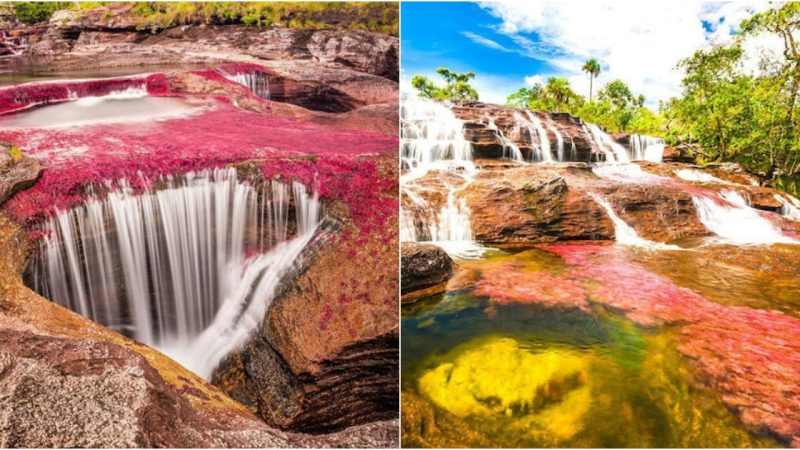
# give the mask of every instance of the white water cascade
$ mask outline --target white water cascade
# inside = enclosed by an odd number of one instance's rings
[[[666,145],[663,138],[636,134],[632,134],[629,138],[630,155],[629,156],[631,160],[647,161],[659,163],[662,162],[664,150]]]
[[[604,154],[606,158],[606,162],[629,163],[630,159],[628,152],[623,146],[612,139],[608,134],[603,131],[595,124],[587,123],[586,127],[593,143],[598,150]]]
[[[623,245],[643,248],[651,250],[680,250],[680,247],[652,241],[643,238],[638,235],[635,230],[631,227],[618,216],[608,201],[600,195],[594,192],[588,192],[588,195],[599,205],[604,209],[614,225],[615,235],[616,242]]]
[[[525,110],[525,116],[518,112],[513,113],[516,122],[515,131],[522,138],[522,131],[525,130],[530,138],[532,149],[531,162],[553,162],[553,160],[549,138],[546,131],[539,118],[529,110]],[[538,140],[538,145],[535,145],[534,138]]]
[[[559,131],[554,124],[548,121],[547,125],[547,129],[551,131],[556,137],[557,153],[557,161],[562,162],[566,161],[564,153],[564,140],[562,135]]]
[[[259,189],[237,181],[235,169],[218,169],[157,181],[167,187],[136,194],[124,180],[103,198],[90,198],[82,206],[59,212],[43,225],[44,238],[30,275],[35,289],[55,302],[137,340],[160,349],[201,376],[208,377],[221,358],[244,342],[260,322],[282,277],[292,268],[292,264],[314,234],[319,222],[320,208],[316,194],[309,194],[304,186],[296,183],[292,186],[274,182]],[[296,214],[296,231],[290,229],[289,213],[292,200]]]
[[[489,118],[487,120],[487,129],[490,130],[495,131],[503,146],[503,157],[519,162],[525,162],[520,148],[505,137],[504,133],[496,125],[493,119]]]
[[[774,198],[777,200],[783,205],[780,211],[781,215],[791,220],[798,221],[800,222],[800,200],[788,194],[775,194]]]
[[[718,236],[720,241],[740,245],[760,245],[778,243],[797,244],[798,242],[788,236],[784,235],[782,231],[756,210],[749,206],[744,198],[735,191],[723,191],[718,194],[712,193],[701,195],[694,194],[692,198],[700,220],[709,230]]]
[[[414,96],[405,96],[401,108],[401,157],[407,172],[400,178],[401,192],[413,204],[414,211],[400,210],[400,236],[403,241],[426,241],[438,245],[454,256],[465,258],[478,257],[484,250],[475,243],[471,233],[470,211],[460,194],[472,181],[477,171],[472,161],[472,146],[463,136],[463,122],[457,119],[450,109],[439,103]],[[441,171],[443,176],[439,177],[447,192],[446,201],[438,211],[433,210],[424,195],[428,189],[419,180],[431,171]]]
[[[697,170],[691,169],[679,169],[675,170],[675,174],[680,178],[687,181],[702,183],[717,184],[734,184],[716,177],[710,174],[702,172]]]
[[[223,70],[218,70],[219,73],[227,79],[246,87],[257,96],[263,99],[270,100],[270,88],[268,75],[259,71],[246,72],[230,73]]]

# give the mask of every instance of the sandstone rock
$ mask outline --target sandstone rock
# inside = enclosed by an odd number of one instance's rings
[[[520,148],[526,160],[530,160],[532,151],[538,142],[538,138],[530,136],[528,132],[516,127],[516,114],[526,114],[516,109],[486,103],[468,101],[451,108],[457,118],[465,122],[464,129],[464,137],[472,143],[475,158],[501,158],[503,154],[503,143],[500,134]],[[538,112],[532,112],[544,122],[547,135],[551,145],[551,150],[555,157],[557,137],[551,128],[558,130],[564,141],[564,152],[573,152],[572,147],[574,143],[574,152],[570,155],[571,160],[588,162],[602,159],[602,154],[596,154],[591,138],[584,129],[582,120],[565,113]]]
[[[272,428],[216,388],[153,349],[128,339],[38,296],[23,285],[21,275],[30,248],[19,227],[0,214],[0,371],[3,381],[0,385],[0,445],[22,447],[282,447],[397,446],[396,422],[386,421],[350,428],[332,436],[288,433]]]
[[[386,199],[391,214],[385,218],[389,228],[366,233],[354,225],[357,204],[344,210],[334,204],[327,205],[327,212],[343,222],[340,231],[329,237],[325,244],[303,257],[296,279],[278,291],[259,330],[238,354],[228,358],[214,374],[214,381],[227,393],[253,410],[274,426],[291,430],[317,433],[334,431],[370,422],[397,418],[399,359],[397,296],[398,284],[396,212],[396,201]],[[387,197],[396,197],[396,156],[389,154],[379,159],[378,173],[386,174]],[[382,213],[371,207],[361,213],[374,218]],[[374,180],[361,188],[376,189]],[[361,193],[358,202],[367,201]]]
[[[613,239],[613,225],[603,210],[585,192],[585,186],[597,183],[596,177],[583,166],[565,165],[557,167],[544,168],[535,166],[522,166],[511,169],[486,170],[466,189],[465,195],[472,214],[472,229],[474,237],[480,242],[509,244],[522,243],[548,242],[560,239]]]
[[[409,242],[403,242],[401,246],[401,294],[406,294],[412,291],[429,288],[446,282],[453,274],[453,261],[442,248],[435,245]]]
[[[322,30],[313,34],[307,44],[308,51],[319,61],[329,63],[338,63],[355,69],[361,72],[382,76],[389,79],[396,80],[399,74],[399,51],[397,38],[376,33],[360,32],[343,33],[329,30]]]
[[[9,200],[14,194],[31,186],[38,178],[42,169],[41,164],[35,159],[24,156],[13,158],[8,152],[8,150],[0,146],[0,205]]]

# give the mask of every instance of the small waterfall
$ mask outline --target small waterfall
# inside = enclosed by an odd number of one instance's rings
[[[532,162],[553,162],[553,160],[549,138],[539,118],[528,110],[525,110],[525,116],[518,112],[513,113],[516,123],[516,131],[522,140],[522,131],[525,130],[530,137],[530,141],[533,151],[531,157]],[[538,147],[534,141],[534,136],[538,141]]]
[[[711,192],[704,195],[693,194],[692,198],[700,220],[707,228],[725,242],[741,245],[755,245],[781,243],[796,244],[796,241],[784,235],[782,231],[756,210],[750,207],[742,196],[734,191],[724,191],[719,193]]]
[[[596,165],[592,168],[592,172],[599,177],[622,183],[637,184],[648,184],[666,182],[670,182],[669,178],[663,177],[646,172],[637,164],[600,164]]]
[[[666,145],[664,139],[657,137],[635,134],[629,136],[630,158],[632,160],[648,161],[658,163],[662,162],[664,150]]]
[[[547,126],[548,130],[549,130],[556,136],[557,146],[557,160],[560,162],[564,162],[566,161],[564,153],[564,140],[562,135],[559,131],[554,124],[548,121]],[[574,141],[573,146],[574,148]]]
[[[589,131],[589,135],[595,147],[606,156],[606,162],[611,162],[626,163],[630,162],[628,151],[621,145],[615,141],[595,124],[587,123],[586,126]]]
[[[687,181],[703,183],[716,184],[735,184],[716,177],[707,173],[702,172],[697,170],[689,169],[678,169],[673,172],[680,178]]]
[[[78,98],[77,94],[72,91],[69,91],[69,99],[76,105],[84,107],[91,107],[105,101],[114,100],[124,100],[139,99],[149,96],[146,86],[143,81],[142,86],[131,86],[124,89],[112,91],[106,94],[98,96],[86,96]]]
[[[59,212],[43,225],[44,237],[31,275],[35,290],[57,303],[123,334],[160,349],[202,376],[208,376],[222,357],[244,340],[258,324],[280,279],[314,233],[319,221],[320,209],[316,194],[310,195],[302,185],[295,183],[292,187],[274,181],[259,191],[251,185],[238,182],[235,169],[218,169],[157,181],[167,188],[136,194],[124,180],[103,198],[92,197],[79,207]],[[296,212],[297,233],[289,238],[289,209],[292,193]]]
[[[436,102],[415,96],[407,96],[403,101],[401,107],[401,157],[405,165],[412,169],[420,167],[424,169],[434,163],[440,161],[454,161],[456,165],[472,161],[472,146],[463,136],[463,122],[457,119],[449,108]]]
[[[217,71],[227,79],[231,81],[247,87],[251,92],[262,99],[269,100],[270,96],[269,78],[266,73],[256,70],[245,72],[241,72],[231,73],[221,69]]]
[[[617,215],[608,201],[598,194],[593,192],[588,192],[588,195],[599,205],[604,209],[614,224],[615,234],[615,240],[620,244],[628,246],[644,248],[652,250],[660,249],[679,250],[679,247],[651,241],[640,237],[633,228],[626,223]]]
[[[783,216],[791,220],[800,221],[800,200],[788,194],[775,194],[774,197],[777,200],[783,205],[780,212]]]
[[[503,150],[504,152],[503,157],[519,162],[525,162],[520,148],[505,137],[504,133],[498,128],[493,120],[490,117],[487,121],[487,129],[495,131],[497,135],[500,139],[503,145]]]
[[[427,241],[441,246],[453,256],[470,257],[481,254],[482,250],[473,240],[470,221],[470,212],[464,200],[458,194],[472,182],[477,170],[472,162],[472,146],[463,136],[463,122],[457,119],[450,109],[436,102],[414,96],[405,96],[401,108],[401,158],[408,172],[401,177],[401,191],[413,204],[416,212],[402,210],[400,216],[400,235],[402,241]],[[440,171],[447,175],[439,177],[447,192],[446,203],[435,212],[421,193],[431,190],[418,181],[431,171]],[[457,179],[461,183],[453,183],[449,179]]]

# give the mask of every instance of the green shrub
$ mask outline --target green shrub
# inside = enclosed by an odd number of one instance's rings
[[[22,23],[30,25],[42,22],[47,21],[59,7],[59,2],[16,2],[12,4],[13,11],[17,19]]]

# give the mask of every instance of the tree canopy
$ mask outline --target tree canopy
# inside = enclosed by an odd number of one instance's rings
[[[441,66],[436,71],[445,80],[445,86],[441,87],[436,85],[425,76],[417,75],[413,77],[411,83],[421,97],[444,100],[460,101],[469,100],[478,100],[479,95],[476,89],[470,84],[470,80],[474,79],[476,74],[472,72],[457,73]]]

